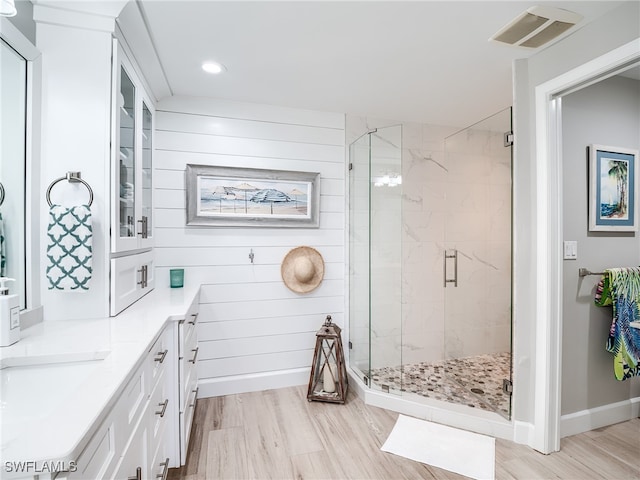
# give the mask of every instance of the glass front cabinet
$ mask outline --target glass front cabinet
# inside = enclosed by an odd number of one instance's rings
[[[111,194],[110,315],[116,315],[154,288],[153,225],[153,163],[154,141],[154,108],[133,65],[118,42],[114,40],[113,50],[112,109],[112,143]]]
[[[118,253],[151,248],[153,244],[153,220],[152,216],[153,198],[152,188],[153,184],[153,152],[154,110],[133,67],[121,47],[113,47],[117,54],[114,63],[114,138],[112,178],[112,198],[117,199],[112,206],[111,247],[112,253]]]

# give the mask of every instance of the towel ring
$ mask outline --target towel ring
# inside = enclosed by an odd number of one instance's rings
[[[0,206],[2,205],[5,199],[5,189],[2,183],[0,181]]]
[[[80,182],[88,189],[89,195],[89,201],[88,206],[91,206],[93,202],[93,192],[90,186],[86,181],[81,178],[81,172],[67,172],[66,176],[58,178],[51,183],[47,189],[46,194],[46,198],[47,202],[50,207],[53,205],[50,198],[50,194],[53,186],[62,181],[67,180],[72,183]]]

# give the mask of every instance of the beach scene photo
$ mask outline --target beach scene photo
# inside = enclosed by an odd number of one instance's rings
[[[257,217],[280,218],[297,218],[310,216],[310,204],[312,183],[304,181],[285,181],[258,179],[209,176],[199,175],[197,185],[197,197],[198,201],[197,210],[199,216],[218,217]]]

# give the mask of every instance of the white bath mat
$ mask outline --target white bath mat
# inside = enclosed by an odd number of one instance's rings
[[[411,459],[423,463],[454,472],[478,480],[493,480],[495,476],[495,438],[477,434],[406,416],[400,415],[394,427],[381,450]]]

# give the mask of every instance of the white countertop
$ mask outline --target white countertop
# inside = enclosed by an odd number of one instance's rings
[[[86,444],[122,391],[130,377],[167,322],[182,320],[200,287],[187,287],[179,289],[157,288],[115,317],[85,320],[45,321],[23,331],[21,340],[12,346],[0,348],[0,458],[3,475],[6,461],[66,462],[75,461]]]

